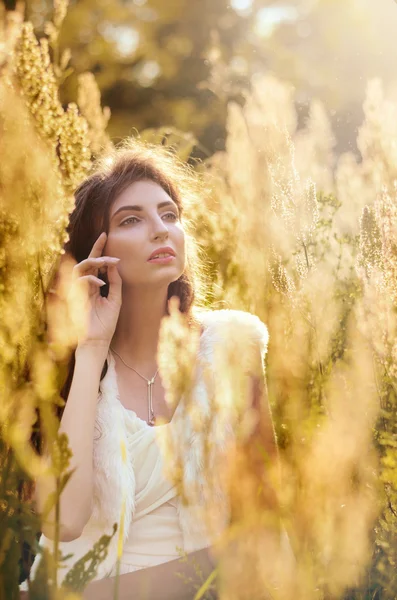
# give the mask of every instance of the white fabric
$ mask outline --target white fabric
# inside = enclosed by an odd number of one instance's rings
[[[180,557],[183,550],[183,537],[179,521],[177,507],[177,491],[173,484],[164,477],[163,470],[163,459],[156,439],[163,434],[165,428],[171,427],[172,423],[153,427],[149,426],[146,421],[139,418],[134,411],[125,409],[126,423],[128,434],[128,451],[133,458],[136,483],[136,499],[135,512],[131,523],[127,540],[124,546],[120,562],[120,574],[157,565]],[[115,566],[111,574],[111,576],[116,574]]]

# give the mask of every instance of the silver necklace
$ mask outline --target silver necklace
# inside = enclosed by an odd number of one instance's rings
[[[152,387],[154,383],[155,378],[159,370],[157,370],[154,376],[150,379],[148,379],[142,375],[132,367],[126,364],[120,355],[110,346],[110,348],[121,360],[125,366],[135,372],[147,382],[148,388],[148,425],[153,426],[155,425],[156,418],[153,410],[152,397]]]

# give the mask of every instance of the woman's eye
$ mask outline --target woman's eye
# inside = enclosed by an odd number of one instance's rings
[[[165,217],[172,217],[173,220],[178,220],[178,216],[174,213],[172,212],[162,215]],[[139,219],[136,219],[138,218],[133,216],[128,218],[120,224],[122,226],[134,219],[138,222],[139,222]]]
[[[140,221],[135,217],[130,217],[128,218],[120,224],[123,225],[132,220],[133,219],[137,219],[135,220]]]
[[[176,213],[170,212],[172,213],[167,213],[162,217],[170,217],[175,221],[179,220],[178,219],[178,215],[174,214]],[[139,223],[139,219],[136,217],[128,217],[128,219],[127,219],[120,224],[122,225],[126,225],[124,224],[128,223],[134,219],[136,220],[134,221]]]

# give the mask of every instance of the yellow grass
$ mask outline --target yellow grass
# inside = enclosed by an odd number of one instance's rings
[[[363,162],[348,154],[335,159],[332,133],[324,107],[314,100],[307,128],[298,132],[293,88],[270,75],[257,78],[243,108],[232,103],[228,110],[226,149],[196,168],[208,194],[188,207],[203,254],[203,268],[208,275],[204,298],[209,308],[231,307],[256,313],[269,327],[270,341],[265,365],[254,364],[248,343],[234,330],[216,358],[216,381],[208,380],[213,387],[213,410],[222,416],[234,411],[238,444],[216,468],[209,462],[210,449],[203,447],[209,490],[219,484],[228,486],[232,505],[240,506],[239,517],[226,531],[219,548],[219,597],[225,600],[274,598],[278,600],[319,600],[344,598],[352,587],[361,598],[395,598],[397,594],[396,562],[397,508],[397,355],[396,330],[397,270],[396,105],[383,96],[381,82],[371,81],[364,104],[365,120],[357,137]],[[50,58],[48,43],[54,48],[67,4],[57,3],[53,22],[47,26],[48,39],[37,42],[30,24],[19,25],[17,12],[3,31],[0,89],[0,375],[1,502],[4,516],[0,521],[0,599],[11,588],[4,574],[19,557],[11,551],[10,530],[19,541],[32,539],[32,533],[24,535],[13,517],[20,506],[15,481],[34,478],[45,469],[54,468],[61,484],[70,463],[65,439],[57,437],[54,407],[60,404],[61,364],[77,339],[78,328],[64,328],[65,317],[44,303],[52,271],[59,266],[68,218],[73,206],[72,191],[90,170],[92,159],[113,147],[105,131],[110,112],[102,107],[92,74],[81,76],[79,104],[62,109],[57,89],[68,64],[68,56]],[[175,404],[183,393],[188,403],[198,340],[187,328],[176,305],[162,327],[159,360],[169,403]],[[261,371],[264,367],[279,448],[281,476],[259,448],[247,450],[245,442],[254,424],[247,404],[247,370]],[[194,491],[185,489],[181,476],[185,448],[182,437],[176,444],[166,439],[170,473],[186,501]],[[29,442],[37,408],[41,415],[44,440],[53,447],[51,466],[40,457]],[[272,536],[280,519],[288,532],[296,562],[291,562]],[[276,512],[266,507],[259,490],[271,480],[279,504]],[[222,517],[216,504],[205,516],[211,528]],[[33,532],[39,526],[27,509],[22,518]],[[252,464],[262,459],[266,478]],[[69,299],[68,310],[76,313],[76,299]],[[203,415],[195,415],[198,428],[203,426]],[[212,420],[208,419],[203,430],[210,431]],[[59,293],[67,297],[67,270],[64,290]],[[52,335],[46,337],[46,322]]]

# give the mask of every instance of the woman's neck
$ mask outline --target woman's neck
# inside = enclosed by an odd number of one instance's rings
[[[150,289],[145,291],[139,290],[123,291],[122,304],[116,329],[110,346],[123,357],[124,361],[132,366],[138,365],[142,366],[155,364],[161,321],[166,314],[167,300],[167,290],[161,293],[157,293]]]

